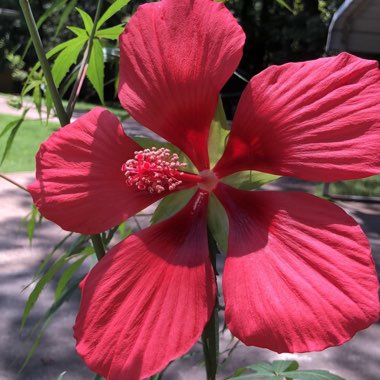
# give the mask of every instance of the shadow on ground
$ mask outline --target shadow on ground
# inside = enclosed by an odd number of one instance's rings
[[[0,380],[55,380],[62,371],[68,371],[63,379],[74,380],[94,379],[94,375],[85,367],[75,352],[75,342],[72,336],[72,329],[79,303],[79,291],[61,309],[45,333],[38,348],[26,369],[19,375],[18,371],[32,344],[28,334],[50,305],[54,297],[54,281],[47,286],[30,317],[24,332],[20,334],[20,323],[25,301],[31,289],[22,292],[23,288],[30,282],[34,272],[50,250],[66,234],[47,220],[37,228],[32,248],[30,247],[25,229],[19,227],[21,220],[30,210],[31,201],[29,195],[2,181],[0,185],[0,303],[1,307],[0,330]],[[278,355],[268,350],[246,347],[240,342],[230,356],[228,350],[238,342],[227,333],[221,337],[221,363],[218,379],[225,379],[237,368],[260,361],[284,359],[297,359],[303,368],[328,369],[350,380],[378,380],[380,371],[380,324],[376,324],[368,329],[359,333],[345,346],[328,349],[323,352],[291,355],[287,354]],[[371,242],[377,267],[380,272],[380,205],[347,204],[343,207],[361,223]],[[201,345],[198,343],[191,352],[183,358],[171,364],[163,376],[163,380],[192,380],[205,379],[205,372],[202,360]],[[273,185],[272,190],[285,189],[310,191],[315,187],[315,183],[303,183],[283,180]],[[33,179],[29,173],[19,173],[11,177],[25,184]]]

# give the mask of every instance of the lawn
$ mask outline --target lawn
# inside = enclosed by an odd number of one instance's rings
[[[59,124],[55,123],[46,124],[36,120],[25,120],[18,131],[10,151],[4,162],[0,167],[0,172],[7,173],[7,172],[32,171],[35,169],[35,155],[38,150],[41,143],[55,130],[59,129]],[[16,116],[0,115],[0,133],[9,122],[10,122],[19,118]],[[9,133],[8,133],[0,139],[0,157],[2,157]]]

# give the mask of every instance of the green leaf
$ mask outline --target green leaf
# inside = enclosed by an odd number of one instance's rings
[[[57,380],[62,380],[64,375],[68,372],[65,371],[63,372],[58,376]]]
[[[52,279],[59,270],[63,267],[66,262],[67,253],[66,253],[56,261],[47,271],[40,279],[36,284],[33,290],[29,296],[26,302],[22,318],[21,325],[21,330],[23,329],[27,318],[39,297],[41,293],[45,287]]]
[[[127,5],[131,1],[129,0],[116,0],[105,12],[99,20],[97,24],[97,29],[98,29],[108,20],[120,10]]]
[[[41,90],[40,86],[35,86],[33,92],[33,102],[36,107],[37,110],[40,118],[41,120],[41,116],[42,98]]]
[[[133,232],[131,228],[127,228],[127,223],[125,222],[123,223],[121,223],[118,227],[118,231],[121,239],[124,239],[133,233]]]
[[[26,115],[29,110],[29,108],[25,109],[21,117],[18,119],[7,124],[4,129],[0,135],[0,139],[7,131],[11,130],[7,140],[5,148],[0,162],[0,166],[2,165],[10,150],[13,144],[14,140],[15,137],[20,127],[24,121]]]
[[[166,219],[172,216],[181,209],[190,201],[191,197],[195,194],[196,190],[195,188],[191,188],[193,189],[188,189],[176,192],[169,195],[164,198],[160,203],[156,209],[151,219],[151,223],[154,224]]]
[[[86,76],[88,78],[95,89],[99,97],[102,104],[104,104],[104,58],[102,45],[99,40],[95,39],[93,43],[90,59]]]
[[[56,288],[55,291],[55,301],[58,301],[62,295],[64,291],[66,286],[81,266],[88,256],[94,253],[95,252],[93,248],[94,247],[88,247],[83,251],[84,255],[79,258],[79,259],[75,261],[66,268],[62,275],[61,275]]]
[[[38,216],[38,211],[34,204],[33,203],[32,208],[31,216],[27,224],[27,229],[28,237],[30,245],[32,245],[32,242],[34,234],[37,216]]]
[[[210,128],[209,138],[208,143],[208,149],[211,166],[214,166],[219,159],[222,155],[224,151],[227,141],[229,133],[227,122],[222,102],[220,96],[219,98],[217,108],[212,122]]]
[[[45,314],[43,318],[36,324],[35,329],[43,322],[42,328],[40,330],[30,350],[19,371],[19,373],[23,370],[30,360],[34,353],[36,349],[39,345],[42,337],[54,315],[59,309],[65,301],[67,301],[78,287],[79,283],[82,281],[83,277],[81,277],[68,289],[65,292],[59,300],[53,303],[53,304]]]
[[[281,6],[285,8],[293,14],[295,14],[295,11],[289,6],[285,0],[276,0],[277,3]]]
[[[209,198],[208,213],[208,226],[220,250],[225,253],[227,252],[229,227],[228,218],[226,212],[224,208],[218,199],[212,194]]]
[[[87,40],[88,36],[87,33],[85,29],[73,26],[68,26],[67,29],[71,31],[78,37],[86,38]]]
[[[298,371],[294,371],[284,372],[283,375],[289,378],[297,380],[343,380],[345,379],[341,377],[331,373],[331,372],[324,370],[302,370]]]
[[[69,16],[75,7],[78,1],[79,0],[71,0],[67,6],[65,7],[55,31],[54,37],[55,39],[63,27]]]
[[[273,363],[271,364],[263,362],[247,366],[243,370],[253,370],[255,373],[238,376],[230,378],[230,380],[237,379],[241,380],[245,379],[266,378],[276,380],[281,380],[285,377],[286,379],[303,380],[344,380],[344,379],[325,370],[297,370],[299,366],[296,361],[273,361]]]
[[[46,267],[49,262],[52,258],[54,254],[73,234],[73,232],[71,232],[63,238],[59,243],[55,245],[51,252],[48,254],[39,267],[35,273],[33,277],[33,282],[36,280]],[[24,289],[28,287],[30,284],[24,288]]]
[[[229,176],[222,179],[222,182],[236,188],[243,190],[253,190],[258,188],[279,178],[280,176],[254,171],[242,171],[233,174]]]
[[[36,24],[37,25],[37,29],[39,29],[42,25],[49,17],[49,16],[55,12],[57,12],[62,8],[64,7],[67,1],[68,0],[55,0],[47,9],[41,16],[38,20]],[[28,41],[23,53],[23,58],[24,58],[32,43],[31,37]]]
[[[120,35],[123,31],[124,29],[123,25],[118,25],[113,27],[100,30],[99,29],[96,33],[96,37],[105,39],[114,40],[118,40],[118,39]]]
[[[93,28],[93,21],[91,17],[88,13],[77,7],[78,8],[75,8],[79,13],[82,19],[86,30],[89,36],[90,36]]]
[[[80,53],[83,47],[87,40],[81,37],[77,37],[69,41],[72,42],[60,52],[56,58],[53,65],[52,70],[52,74],[56,85],[58,88],[60,84],[69,70],[71,66],[77,62]]]

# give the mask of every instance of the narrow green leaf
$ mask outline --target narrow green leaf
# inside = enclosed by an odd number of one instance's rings
[[[57,26],[55,31],[54,38],[56,38],[66,22],[69,16],[74,9],[78,1],[79,0],[71,0],[64,9],[64,10],[59,20],[59,22]]]
[[[123,25],[116,25],[116,26],[109,28],[104,29],[96,31],[96,37],[99,38],[107,39],[112,40],[118,40],[119,37],[121,33],[122,33],[124,29]]]
[[[42,98],[41,90],[40,86],[35,86],[33,92],[33,102],[36,107],[37,110],[40,118],[41,120],[41,116]]]
[[[49,16],[55,12],[57,12],[64,7],[67,1],[68,0],[55,0],[52,4],[51,3],[45,12],[44,12],[38,20],[36,24],[37,25],[37,29],[39,29],[42,25],[49,17]],[[23,53],[23,58],[24,58],[32,43],[32,39],[30,37],[29,39]]]
[[[2,165],[10,150],[13,144],[14,139],[20,127],[24,121],[26,115],[29,110],[29,108],[25,109],[21,117],[13,123],[11,127],[9,127],[9,123],[4,129],[6,131],[2,131],[0,138],[1,138],[3,134],[11,129],[10,133],[8,137],[4,151],[0,162],[0,166]]]
[[[211,166],[214,166],[219,159],[222,155],[224,151],[226,144],[228,136],[230,132],[228,129],[227,122],[221,99],[219,98],[217,108],[212,122],[210,128],[209,138],[208,143],[208,149]]]
[[[94,379],[95,380],[104,380],[104,378],[102,376],[98,375],[96,375]]]
[[[59,300],[53,303],[53,304],[41,319],[36,325],[33,331],[43,323],[42,327],[39,332],[30,350],[19,371],[19,373],[22,372],[25,367],[28,363],[32,357],[35,351],[39,345],[42,337],[54,315],[59,309],[65,301],[67,301],[78,287],[79,283],[82,281],[83,277],[81,277],[68,289],[64,293]]]
[[[81,37],[77,37],[72,39],[70,44],[59,53],[54,62],[52,69],[52,73],[56,86],[58,87],[73,64],[77,63],[79,55],[83,47],[87,40]]]
[[[67,29],[73,32],[77,37],[88,38],[88,37],[87,33],[85,29],[73,26],[68,26]]]
[[[197,189],[193,188],[192,189],[188,189],[176,192],[171,194],[167,196],[160,202],[153,215],[151,219],[151,223],[154,224],[166,219],[172,216],[186,205],[195,193]]]
[[[78,270],[89,255],[94,253],[94,251],[93,247],[87,247],[85,250],[84,255],[67,267],[61,276],[58,282],[57,286],[55,290],[55,301],[58,301],[62,295],[63,291],[64,291],[66,286]]]
[[[236,188],[243,190],[253,190],[258,188],[266,184],[274,181],[281,177],[275,175],[254,171],[242,171],[233,174],[229,176],[222,179],[222,182]]]
[[[276,0],[277,3],[281,6],[285,8],[290,12],[293,14],[295,13],[294,11],[285,0]]]
[[[98,39],[94,39],[88,67],[86,75],[95,89],[99,97],[102,104],[104,104],[104,61],[103,48],[101,43]]]
[[[60,248],[61,248],[64,243],[73,235],[73,232],[71,232],[67,235],[53,247],[52,251],[48,254],[39,267],[35,273],[33,277],[33,282],[35,281],[44,270],[52,258],[55,252]],[[27,287],[30,285],[26,286]]]
[[[64,375],[68,372],[65,371],[63,372],[58,376],[57,380],[62,380]]]
[[[36,221],[38,215],[38,211],[34,204],[33,203],[32,208],[31,216],[27,224],[27,229],[28,237],[30,245],[32,245],[33,238],[35,229]]]
[[[42,81],[38,80],[32,81],[32,82],[27,84],[27,86],[23,89],[22,96],[27,95],[25,94],[29,93],[32,89],[33,91],[36,86],[40,86],[42,83]]]
[[[66,257],[69,255],[66,253],[58,259],[47,271],[40,279],[36,284],[33,290],[26,301],[21,323],[21,330],[23,329],[27,318],[39,297],[41,293],[45,287],[52,279],[55,275],[64,265],[66,261]]]
[[[225,253],[227,252],[229,227],[228,218],[224,208],[218,199],[212,194],[209,198],[208,213],[208,226],[220,250]]]
[[[89,36],[91,34],[93,26],[93,21],[91,17],[88,13],[77,7],[78,8],[75,8],[79,13],[82,19],[86,30]]]
[[[127,5],[131,1],[129,0],[116,0],[105,12],[99,20],[97,25],[97,29],[100,29],[101,26],[114,15],[120,10]]]
[[[0,138],[1,138],[12,129],[18,124],[20,119],[16,119],[18,120],[14,120],[8,123],[0,133]]]

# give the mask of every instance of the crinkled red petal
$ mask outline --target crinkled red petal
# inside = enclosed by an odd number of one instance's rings
[[[199,338],[212,312],[215,302],[216,293],[213,269],[208,257],[207,230],[206,222],[208,194],[197,192],[187,206],[174,216],[133,235],[116,246],[91,270],[82,287],[82,298],[79,312],[74,329],[78,352],[92,370],[110,380],[141,379],[151,376],[164,368],[173,360],[187,352]]]
[[[207,145],[210,125],[216,108],[218,95],[222,87],[235,70],[241,58],[245,37],[244,33],[232,15],[223,4],[208,0],[164,0],[159,2],[141,5],[128,24],[120,39],[120,75],[119,98],[125,109],[139,122],[177,146],[190,158],[200,171],[209,168]]]
[[[134,156],[134,151],[142,149],[132,140],[126,136],[117,117],[108,111],[98,107],[83,116],[76,121],[52,134],[42,145],[36,157],[37,166],[36,181],[28,187],[34,202],[43,216],[59,225],[66,230],[87,234],[95,234],[106,230],[120,223],[164,196],[168,193],[152,194],[127,185],[124,173],[121,170],[123,163]]]
[[[267,348],[277,352],[298,352],[317,351],[346,342],[357,332],[376,322],[379,316],[378,282],[367,239],[355,221],[336,205],[304,193],[248,192],[234,189],[221,184],[215,192],[227,211],[230,228],[228,252],[223,279],[223,288],[226,306],[226,322],[232,333],[246,344]]]
[[[377,62],[361,59],[343,52],[336,57],[270,67],[252,79],[243,94],[236,113],[225,154],[215,169],[219,176],[224,176],[237,171],[251,169],[279,175],[292,176],[308,180],[329,181],[363,178],[380,172],[380,73]]]

